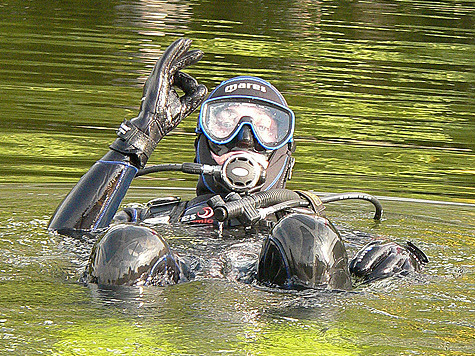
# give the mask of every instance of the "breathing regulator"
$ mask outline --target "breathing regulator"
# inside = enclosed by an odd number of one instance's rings
[[[185,173],[211,175],[221,184],[228,189],[241,194],[251,192],[260,188],[265,183],[266,173],[264,167],[255,160],[250,154],[245,153],[241,153],[232,156],[227,159],[222,166],[217,166],[195,163],[171,164],[165,164],[148,167],[138,171],[135,177],[151,173],[163,171],[180,171]]]

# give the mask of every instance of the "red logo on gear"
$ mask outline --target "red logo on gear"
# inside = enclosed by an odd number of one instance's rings
[[[214,212],[212,208],[210,207],[204,207],[202,212],[197,213],[197,216],[204,219],[207,219],[213,216],[214,214]]]

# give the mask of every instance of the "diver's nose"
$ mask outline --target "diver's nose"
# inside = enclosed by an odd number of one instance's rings
[[[238,134],[237,139],[236,147],[243,148],[254,148],[255,144],[255,140],[254,135],[249,125],[245,124],[243,126]]]

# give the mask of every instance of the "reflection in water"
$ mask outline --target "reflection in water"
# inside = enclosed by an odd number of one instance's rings
[[[115,7],[118,15],[116,25],[120,28],[130,28],[135,32],[139,40],[134,46],[138,49],[134,56],[139,58],[140,63],[147,63],[148,67],[141,74],[137,79],[137,84],[142,85],[145,81],[150,71],[150,67],[153,66],[165,48],[169,45],[169,40],[162,37],[169,35],[179,36],[188,31],[188,25],[192,16],[188,2],[178,1],[159,1],[144,0],[136,2],[120,4]]]

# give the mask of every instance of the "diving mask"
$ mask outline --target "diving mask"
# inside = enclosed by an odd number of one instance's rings
[[[234,139],[239,133],[244,125],[249,125],[253,133],[259,144],[267,150],[276,150],[292,140],[295,123],[295,117],[293,112],[288,108],[260,98],[253,98],[241,96],[228,96],[214,99],[209,99],[202,104],[198,123],[197,132],[202,133],[213,143],[221,145],[228,143]]]

